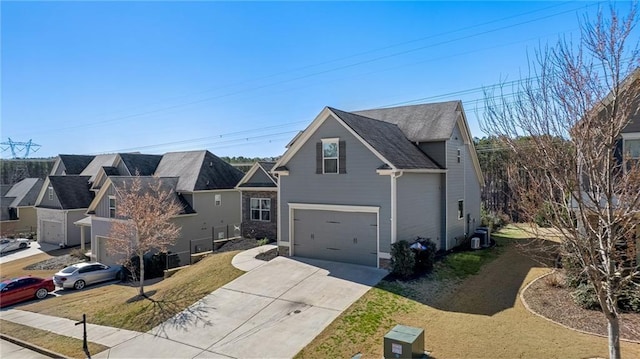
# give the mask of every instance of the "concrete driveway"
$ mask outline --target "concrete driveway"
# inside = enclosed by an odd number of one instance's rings
[[[36,241],[31,241],[29,247],[8,252],[0,254],[0,264],[6,263],[15,260],[35,255],[54,250],[59,249],[59,246],[57,245],[46,243],[39,243]]]
[[[173,357],[290,358],[297,354],[340,314],[387,274],[385,270],[349,264],[306,259],[279,257],[243,275],[207,296],[188,309],[153,330],[114,347],[107,352],[100,353],[95,357]]]

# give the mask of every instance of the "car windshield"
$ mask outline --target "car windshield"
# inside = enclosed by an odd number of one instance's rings
[[[0,291],[4,289],[7,285],[7,283],[0,283]]]
[[[75,272],[77,269],[77,267],[71,266],[69,267],[64,268],[61,272],[66,274]]]

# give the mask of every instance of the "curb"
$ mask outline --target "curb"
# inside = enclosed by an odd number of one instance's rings
[[[589,335],[595,336],[603,338],[608,338],[608,336],[586,331],[579,329],[571,327],[562,323],[558,322],[539,313],[531,309],[524,298],[524,294],[529,288],[532,284],[543,278],[556,272],[555,269],[550,272],[542,275],[534,279],[523,288],[519,295],[521,302],[528,311],[533,314],[545,320],[563,327],[570,330],[584,334]],[[633,340],[620,337],[620,341],[628,342],[635,344],[640,344],[640,341]]]
[[[10,336],[5,334],[0,333],[0,338],[7,341],[25,348],[39,353],[40,354],[47,356],[51,358],[55,358],[70,359],[69,357],[63,355],[44,348],[27,342]]]

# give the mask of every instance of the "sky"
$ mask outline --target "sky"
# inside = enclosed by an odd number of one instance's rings
[[[41,146],[29,157],[46,157],[61,154],[93,154],[135,151],[154,154],[169,152],[207,149],[219,156],[270,157],[281,155],[297,132],[302,130],[327,106],[347,111],[445,101],[462,100],[473,137],[484,137],[478,122],[484,109],[484,89],[495,89],[499,84],[528,77],[530,62],[537,50],[562,38],[578,40],[580,23],[587,16],[593,20],[599,8],[607,10],[610,3],[586,2],[200,2],[56,2],[25,2],[1,1],[0,6],[0,142],[32,142]],[[1,145],[3,159],[12,157],[7,145]],[[614,4],[624,14],[627,2]]]

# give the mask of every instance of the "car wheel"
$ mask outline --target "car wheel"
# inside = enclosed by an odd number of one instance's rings
[[[25,243],[20,243],[19,246],[20,249],[23,249],[27,247],[27,244]]]
[[[39,288],[36,292],[35,295],[37,299],[43,299],[47,297],[48,293],[47,289],[43,288]]]
[[[74,283],[74,289],[79,290],[83,289],[84,288],[86,284],[84,280],[79,280]]]

